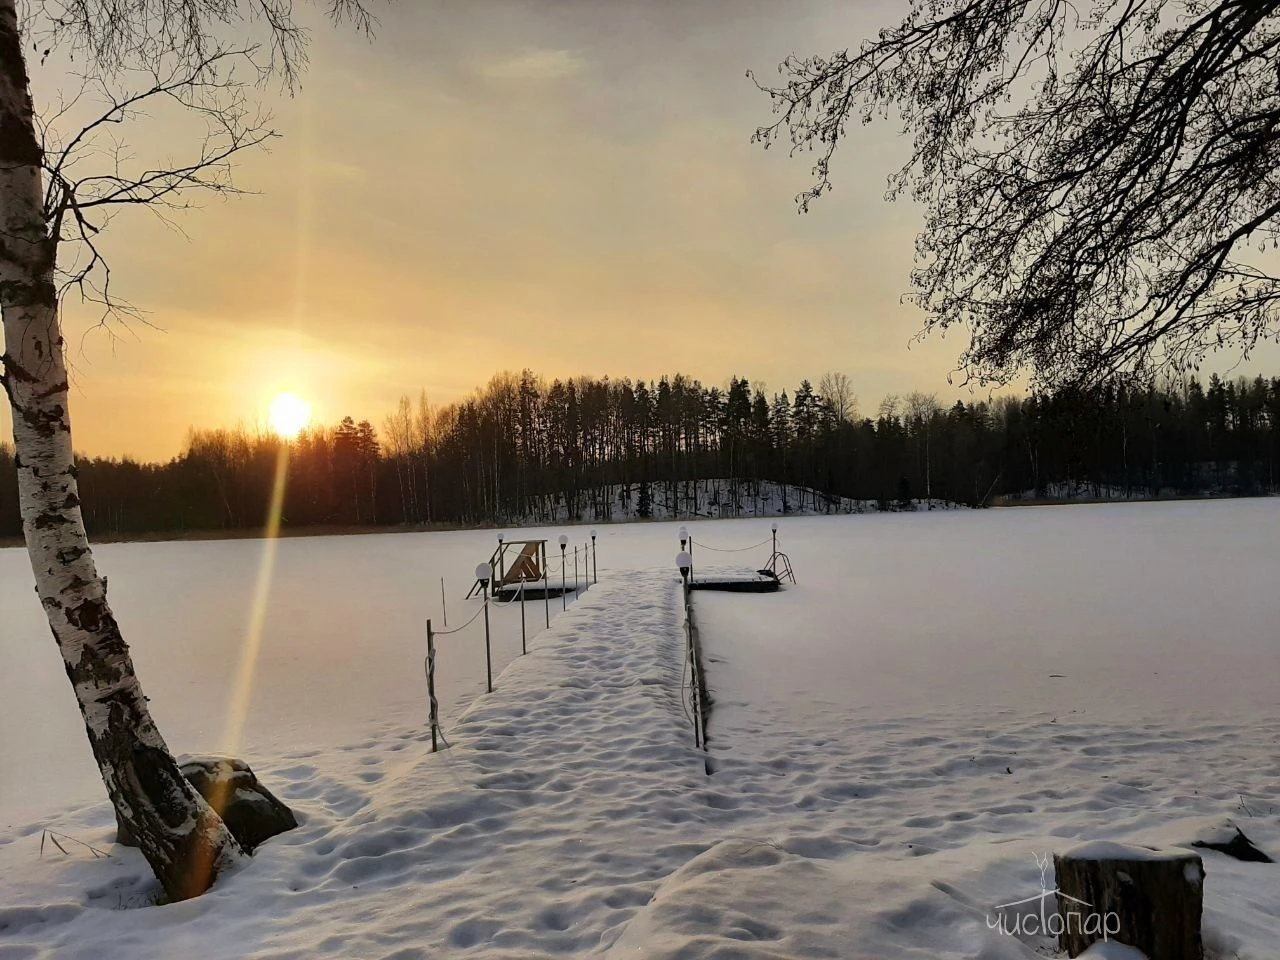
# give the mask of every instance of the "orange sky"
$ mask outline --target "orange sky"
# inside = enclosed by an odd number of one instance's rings
[[[272,103],[284,140],[240,162],[236,180],[257,195],[209,202],[179,218],[185,239],[143,213],[127,211],[111,225],[107,245],[116,285],[160,330],[135,325],[115,338],[91,327],[93,315],[73,304],[68,309],[76,448],[90,453],[166,459],[179,451],[188,427],[262,423],[272,395],[287,388],[309,399],[324,422],[349,414],[379,423],[401,394],[426,390],[434,402],[454,400],[502,369],[647,378],[679,370],[713,385],[739,373],[779,391],[830,369],[849,373],[866,409],[887,393],[921,389],[957,397],[945,380],[963,344],[956,339],[909,345],[922,317],[902,304],[919,216],[908,204],[882,201],[886,175],[906,156],[891,124],[856,129],[836,161],[836,190],[801,218],[791,198],[808,184],[809,160],[749,144],[750,133],[770,116],[768,102],[743,75],[748,66],[769,74],[783,55],[854,44],[901,8],[891,0],[853,4],[813,0],[613,3],[584,0],[493,0],[484,4],[402,1],[382,8],[376,40],[320,28],[300,96]],[[153,121],[130,138],[136,153],[179,151],[183,132]],[[46,104],[67,78],[32,68],[37,92]]]

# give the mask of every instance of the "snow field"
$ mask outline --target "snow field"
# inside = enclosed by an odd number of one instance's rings
[[[398,957],[452,955],[475,947],[482,956],[556,956],[589,953],[617,934],[668,873],[703,849],[697,822],[721,806],[686,731],[679,701],[681,638],[677,588],[668,574],[643,575],[600,584],[558,620],[517,669],[504,672],[498,691],[477,701],[457,726],[451,749],[435,756],[424,751],[429,737],[420,730],[393,730],[325,756],[305,751],[259,767],[265,780],[303,816],[303,827],[266,844],[247,866],[198,901],[142,911],[109,909],[143,904],[153,885],[135,852],[117,850],[109,861],[80,856],[33,861],[30,834],[6,839],[0,858],[5,865],[0,914],[0,956],[119,957],[169,956],[195,952],[212,957]],[[63,829],[104,848],[110,844],[111,820],[105,804],[97,802],[66,818]]]
[[[1054,508],[784,520],[779,535],[801,581],[779,595],[694,595],[713,697],[709,778],[678,697],[683,657],[673,523],[601,528],[601,581],[542,632],[497,678],[495,693],[455,709],[448,752],[428,754],[420,644],[410,626],[430,612],[427,555],[449,553],[453,570],[468,571],[492,550],[492,535],[327,538],[294,555],[282,544],[281,577],[251,716],[277,717],[276,733],[249,724],[254,768],[302,816],[302,828],[269,842],[242,871],[196,902],[140,911],[153,887],[135,852],[36,857],[43,823],[106,849],[113,833],[110,812],[91,783],[77,797],[75,777],[60,782],[65,808],[0,831],[0,958],[274,957],[715,957],[1027,958],[1052,954],[1050,940],[990,929],[993,906],[1038,894],[1043,878],[1034,858],[1088,839],[1182,845],[1232,816],[1264,851],[1280,853],[1280,654],[1275,637],[1280,597],[1269,584],[1280,555],[1275,501]],[[1280,957],[1280,888],[1276,865],[1242,863],[1206,850],[1206,942],[1214,959]],[[208,671],[144,669],[139,667],[174,749],[207,749],[171,731],[195,705],[222,706]],[[691,524],[695,541],[730,548],[768,538],[767,520]],[[209,558],[194,544],[174,544],[199,581],[169,580],[179,609],[209,589]],[[84,745],[55,736],[3,708],[22,735],[71,756]],[[212,645],[227,607],[171,636]],[[69,695],[51,685],[38,719],[70,707]],[[470,646],[471,681],[483,690],[483,647]],[[743,562],[694,549],[697,568]],[[166,609],[163,591],[135,614]],[[5,798],[24,793],[6,778]]]
[[[493,530],[444,533],[293,538],[280,541],[272,587],[267,599],[242,744],[229,749],[224,733],[236,690],[241,651],[247,643],[256,581],[265,543],[259,540],[110,544],[94,547],[112,605],[128,641],[153,714],[172,751],[184,753],[235,752],[256,760],[303,749],[331,749],[363,739],[382,726],[425,723],[427,712],[425,669],[427,617],[444,630],[439,579],[446,580],[448,629],[463,625],[479,611],[479,600],[463,601],[478,563],[489,559],[497,542]],[[0,647],[9,659],[12,680],[0,696],[0,829],[52,816],[61,808],[98,798],[103,790],[70,689],[34,590],[25,550],[0,548]],[[460,632],[440,639],[437,651],[437,694],[446,730],[486,686],[482,617]],[[495,675],[520,653],[519,605],[493,603],[490,610]],[[525,613],[529,638],[546,628],[543,602],[528,601]],[[576,544],[590,542],[585,529],[568,528]],[[560,557],[551,557],[552,581],[558,585]],[[568,552],[567,583],[573,585],[572,542]],[[560,599],[551,599],[550,617],[561,615]],[[559,529],[526,534],[554,539]],[[614,561],[601,546],[602,570]]]

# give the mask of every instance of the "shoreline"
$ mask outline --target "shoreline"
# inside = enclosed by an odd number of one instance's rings
[[[266,539],[265,528],[240,528],[217,530],[162,531],[119,534],[89,535],[90,544],[137,543]],[[415,533],[483,529],[488,527],[460,524],[431,524],[406,526],[340,525],[322,525],[281,529],[278,535],[281,539],[344,535]],[[26,546],[22,537],[0,537],[0,549]]]
[[[496,529],[499,525],[519,529],[523,526],[547,526],[535,523],[525,525],[497,524],[432,523],[409,525],[321,525],[281,529],[280,538],[443,532]],[[1129,499],[1111,498],[1043,498],[1039,499],[995,498],[989,506],[993,509],[1044,506],[1064,506],[1114,504],[1134,504],[1183,501],[1266,499],[1279,495],[1270,493],[1243,495],[1201,493],[1197,494],[1173,494]],[[266,536],[264,528],[241,528],[229,530],[160,531],[114,535],[89,535],[92,544],[139,543],[262,539]],[[558,521],[563,526],[655,522],[636,519],[604,520]],[[25,547],[24,540],[20,537],[0,537],[0,549]],[[704,519],[748,519],[744,517],[732,518],[686,518],[669,521]],[[805,516],[824,516],[819,513]],[[841,513],[832,516],[853,515]]]
[[[1164,494],[1153,496],[1122,498],[1112,497],[1046,498],[993,498],[991,504],[993,508],[1035,506],[1052,506],[1155,503],[1160,502],[1238,500],[1267,499],[1280,495],[1275,493],[1239,494],[1192,493],[1188,494]]]

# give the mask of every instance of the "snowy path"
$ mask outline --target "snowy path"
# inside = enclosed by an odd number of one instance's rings
[[[682,640],[676,583],[666,573],[603,581],[558,619],[527,656],[499,676],[493,696],[482,697],[453,732],[453,749],[432,758],[421,730],[390,732],[329,756],[304,753],[260,772],[306,818],[302,828],[267,845],[241,874],[196,902],[143,911],[109,909],[141,903],[148,885],[136,854],[118,851],[111,860],[44,859],[34,863],[35,824],[1,841],[0,957],[137,957],[197,954],[206,957],[433,957],[479,947],[478,955],[541,957],[591,952],[612,940],[665,876],[707,847],[703,828],[728,802],[709,785],[679,702]],[[106,847],[111,833],[105,804],[96,804],[60,825],[67,832]]]

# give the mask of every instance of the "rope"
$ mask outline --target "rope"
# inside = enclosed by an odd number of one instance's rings
[[[559,564],[554,563],[554,557],[548,559],[546,572],[549,574],[553,572],[567,571],[568,567],[568,560],[573,558],[571,554],[567,553],[563,555]],[[586,563],[591,555],[589,550],[584,549],[579,552],[580,563]]]
[[[685,679],[689,676],[690,660],[688,653],[688,642],[686,637],[685,652],[683,659],[679,699],[685,716],[692,726],[694,722],[693,717],[690,711],[692,698],[692,689],[691,684],[687,684]],[[690,692],[686,701],[686,690]]]
[[[433,634],[438,637],[457,633],[464,629],[476,620],[485,609],[483,604],[476,612],[471,619],[462,625],[453,629],[447,630],[433,630]]]
[[[710,550],[714,552],[729,553],[744,552],[757,549],[761,547],[772,543],[772,537],[751,546],[736,548],[721,548],[713,547],[701,542],[690,540],[691,543],[703,549]]]

